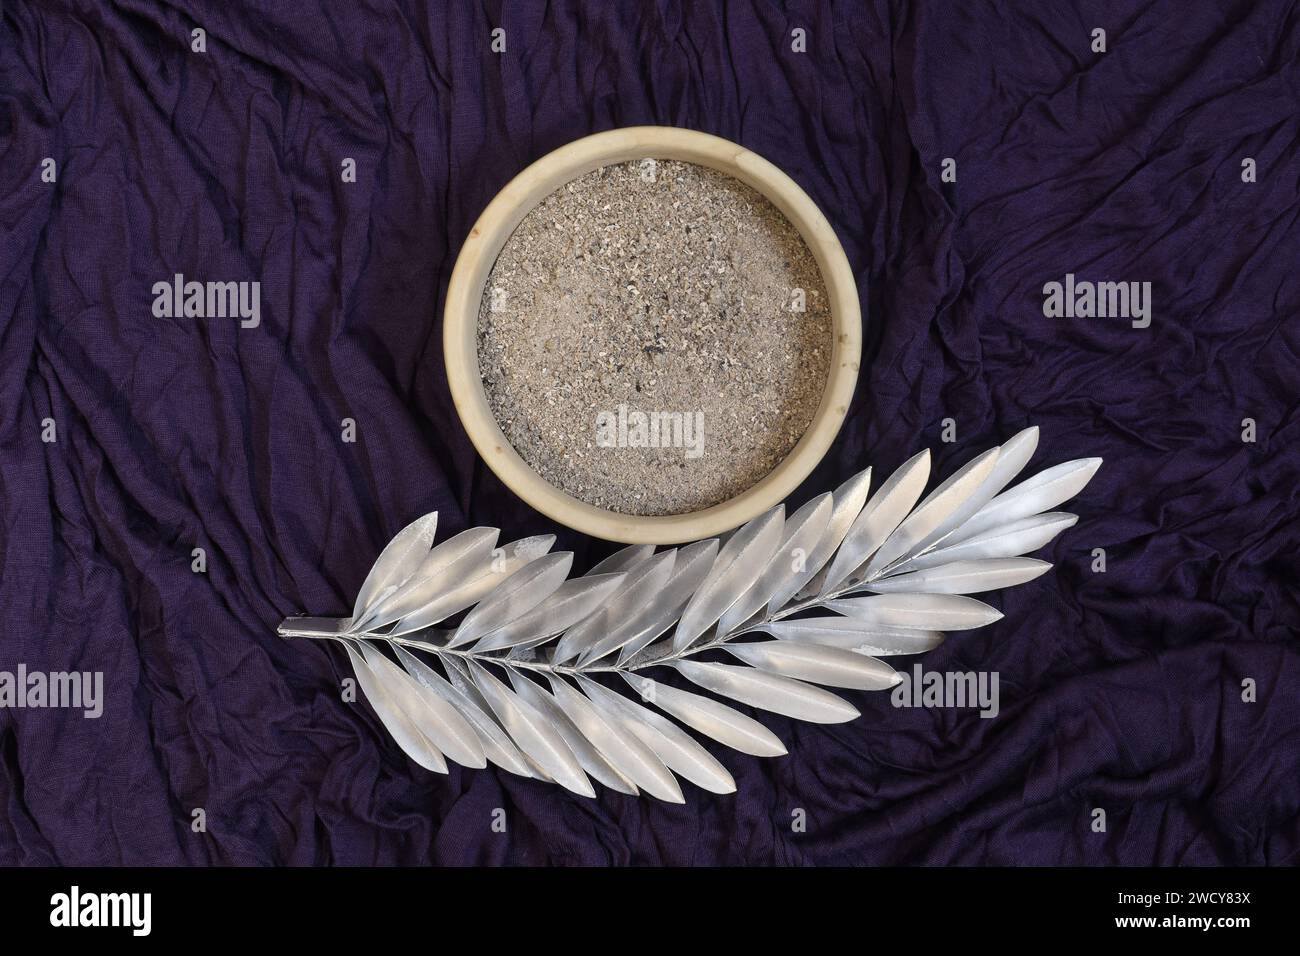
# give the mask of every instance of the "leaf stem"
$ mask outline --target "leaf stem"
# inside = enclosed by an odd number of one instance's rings
[[[451,648],[424,640],[369,631],[350,632],[351,618],[298,617],[285,619],[278,628],[279,636],[339,641],[360,640],[384,641],[440,656],[450,656],[482,664],[549,674],[569,676],[600,673],[634,673],[654,667],[664,666],[721,647],[736,638],[762,630],[768,625],[800,612],[819,608],[860,586],[863,582],[859,581],[820,595],[795,602],[759,620],[748,623],[704,642],[640,659],[635,656],[623,663],[600,665],[559,665],[544,661],[532,661],[476,653],[471,649]]]

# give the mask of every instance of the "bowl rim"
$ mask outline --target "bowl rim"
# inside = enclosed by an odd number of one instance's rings
[[[839,239],[817,205],[787,174],[755,152],[721,137],[677,127],[639,126],[594,133],[559,147],[526,167],[500,190],[478,218],[458,253],[445,298],[443,340],[447,379],[456,412],[478,454],[507,487],[536,510],[573,529],[598,538],[633,544],[670,544],[710,537],[737,527],[785,500],[824,457],[845,419],[857,383],[862,341],[861,314],[855,279]],[[717,169],[751,186],[776,206],[798,230],[814,256],[831,302],[832,356],[822,400],[802,438],[771,472],[740,494],[707,509],[671,516],[625,515],[583,502],[546,481],[516,452],[493,416],[479,372],[477,327],[482,295],[493,264],[520,221],[546,196],[572,180],[598,167],[647,158],[685,161]]]

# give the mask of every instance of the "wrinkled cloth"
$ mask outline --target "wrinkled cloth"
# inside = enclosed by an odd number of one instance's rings
[[[3,5],[0,71],[0,667],[103,672],[104,716],[65,710],[0,710],[0,864],[1284,864],[1300,850],[1300,519],[1300,391],[1297,14],[1289,2],[953,4],[843,0],[258,3],[20,0]],[[1001,710],[894,708],[887,693],[844,692],[863,716],[825,727],[752,712],[787,743],[788,757],[761,760],[709,745],[735,776],[738,793],[718,797],[687,784],[684,806],[599,791],[594,801],[493,769],[431,775],[402,755],[367,705],[340,699],[350,669],[341,647],[275,636],[280,619],[296,613],[343,616],[383,543],[418,514],[440,511],[440,538],[477,523],[503,528],[503,540],[553,531],[583,569],[615,547],[560,528],[516,499],[475,456],[451,404],[442,362],[440,309],[459,245],[494,193],[531,161],[587,133],[643,123],[686,127],[730,138],[781,166],[825,212],[843,243],[864,303],[864,357],[854,404],[830,453],[791,500],[796,504],[872,464],[879,479],[919,449],[932,447],[937,478],[1031,423],[1042,429],[1032,469],[1095,455],[1106,464],[1069,509],[1081,519],[1041,553],[1056,567],[1032,583],[986,596],[1006,617],[919,658],[926,670],[998,672]],[[1043,285],[1066,277],[1153,283],[1150,328],[1119,318],[1046,318]],[[194,281],[260,281],[261,321],[155,317],[153,285],[179,274]]]

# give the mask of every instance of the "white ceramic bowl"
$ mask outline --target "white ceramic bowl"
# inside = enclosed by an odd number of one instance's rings
[[[843,250],[827,219],[793,180],[759,155],[725,139],[684,129],[648,126],[619,129],[585,137],[556,150],[527,167],[500,191],[480,216],[461,249],[447,291],[444,320],[444,354],[451,393],[460,419],[479,454],[502,481],[532,507],[561,523],[592,536],[627,543],[669,544],[709,537],[734,528],[785,499],[821,460],[842,424],[856,384],[861,350],[861,316],[855,281]],[[484,286],[499,253],[521,220],[548,194],[595,168],[645,158],[683,161],[717,169],[754,188],[780,210],[798,230],[814,256],[829,295],[833,336],[832,358],[823,398],[806,432],[784,460],[764,478],[739,495],[704,510],[672,516],[635,516],[620,514],[582,502],[546,481],[516,453],[494,418],[479,374],[477,325]]]

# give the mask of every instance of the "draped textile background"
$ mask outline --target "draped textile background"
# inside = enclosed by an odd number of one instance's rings
[[[1300,848],[1300,519],[1298,18],[1291,2],[1164,3],[578,0],[303,3],[9,0],[0,29],[0,669],[102,670],[106,712],[96,721],[69,710],[0,710],[0,864],[632,863],[836,864],[1288,863]],[[344,614],[382,543],[417,514],[439,509],[444,533],[491,523],[509,538],[552,530],[585,567],[612,548],[554,527],[515,498],[477,461],[453,413],[442,369],[440,305],[459,244],[493,193],[532,159],[592,131],[653,122],[728,136],[781,165],[829,215],[859,279],[866,319],[863,373],[847,425],[795,504],[870,463],[881,473],[928,445],[940,476],[1030,423],[1043,429],[1034,467],[1097,454],[1107,463],[1072,508],[1082,519],[1047,550],[1053,572],[992,599],[1006,619],[954,638],[922,660],[927,669],[998,671],[1002,713],[984,721],[972,710],[895,709],[886,694],[849,693],[864,715],[851,724],[819,728],[761,714],[791,751],[766,762],[717,749],[740,789],[723,798],[689,787],[684,807],[601,792],[594,801],[492,770],[431,776],[402,756],[365,705],[340,702],[341,649],[277,639],[274,626],[289,613]],[[154,317],[152,285],[174,276],[261,283],[262,323]],[[1066,277],[1152,282],[1153,322],[1044,317],[1042,286]],[[194,547],[206,549],[207,573],[190,571]],[[358,441],[340,441],[342,419],[355,418]],[[943,419],[956,421],[957,442],[940,443]],[[506,51],[490,51],[492,28],[505,28]],[[493,808],[506,810],[507,833],[490,829]],[[957,182],[941,181],[943,159],[956,159]],[[1106,573],[1092,572],[1093,548],[1105,548]],[[1092,832],[1093,808],[1107,811],[1106,832]],[[206,53],[190,49],[195,27],[206,30]]]

